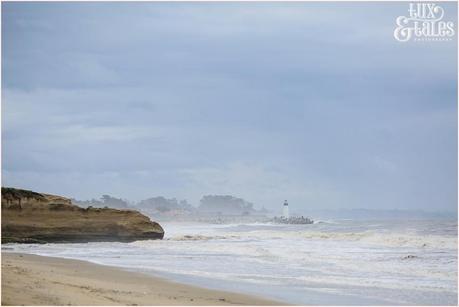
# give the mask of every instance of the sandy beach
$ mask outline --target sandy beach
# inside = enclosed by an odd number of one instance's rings
[[[172,282],[140,273],[130,272],[113,267],[98,265],[83,261],[14,253],[2,253],[2,305],[279,305],[280,303],[251,296],[196,287]]]

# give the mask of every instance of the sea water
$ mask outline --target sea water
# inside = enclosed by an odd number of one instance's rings
[[[166,234],[164,240],[139,241],[130,243],[36,244],[4,244],[4,252],[10,251],[85,260],[100,264],[116,266],[131,270],[168,278],[177,281],[205,287],[257,295],[291,304],[320,305],[457,305],[458,275],[457,264],[457,220],[373,220],[369,221],[339,220],[317,222],[311,225],[241,224],[222,225],[187,223],[163,223]]]

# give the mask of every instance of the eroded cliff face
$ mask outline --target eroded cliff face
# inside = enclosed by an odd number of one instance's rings
[[[129,242],[137,240],[162,239],[164,235],[164,231],[158,223],[152,221],[146,216],[134,210],[120,210],[108,208],[81,208],[72,204],[70,199],[58,196],[38,193],[30,191],[10,188],[2,188],[2,243],[13,242],[29,243],[68,242],[115,241]]]

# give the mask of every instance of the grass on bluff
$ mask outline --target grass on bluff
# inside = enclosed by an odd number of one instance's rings
[[[42,194],[38,193],[28,190],[19,189],[6,187],[1,187],[1,192],[2,198],[8,199],[10,200],[14,200],[22,198],[32,198],[40,200],[46,199],[45,198]]]

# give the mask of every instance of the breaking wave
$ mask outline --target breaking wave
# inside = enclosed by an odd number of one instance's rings
[[[213,236],[205,235],[179,235],[181,236],[170,237],[172,238],[167,238],[164,240],[175,241],[202,241],[215,240],[236,239],[241,238],[238,236],[231,236],[217,235]]]
[[[166,239],[172,241],[198,241],[221,240],[235,240],[242,239],[263,240],[267,239],[276,240],[288,239],[307,240],[325,240],[348,241],[360,241],[364,243],[391,247],[442,248],[453,249],[457,248],[458,242],[457,237],[448,237],[436,235],[421,235],[411,234],[389,233],[376,233],[371,231],[359,232],[330,232],[310,231],[296,232],[290,231],[288,232],[259,230],[241,233],[235,232],[222,235],[207,235],[195,234],[174,236]]]

